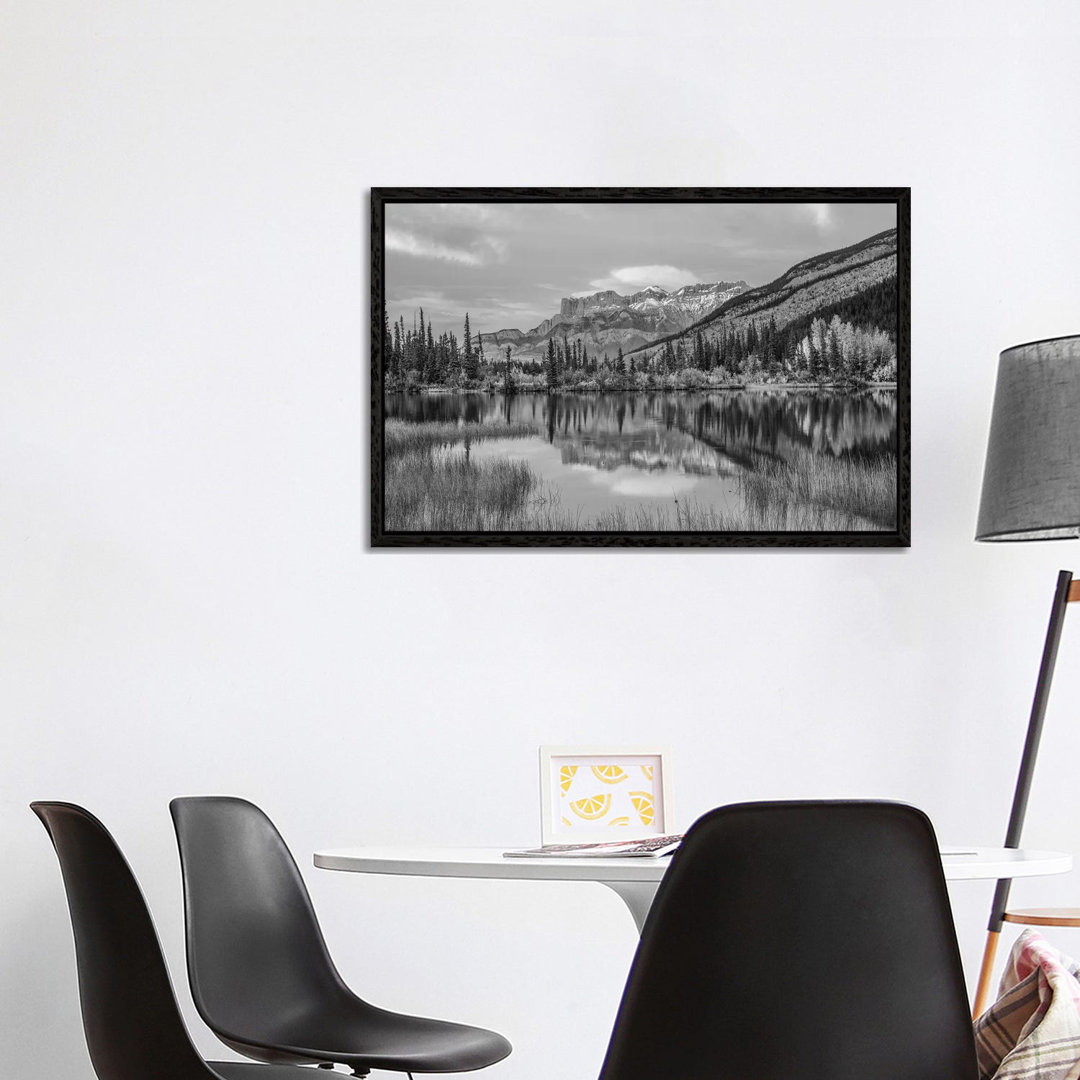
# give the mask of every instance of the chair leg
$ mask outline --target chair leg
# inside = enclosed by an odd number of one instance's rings
[[[991,980],[996,953],[1001,931],[988,931],[973,1009],[973,1019],[978,1019],[987,1008]]]

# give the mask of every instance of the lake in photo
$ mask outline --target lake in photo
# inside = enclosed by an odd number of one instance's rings
[[[870,388],[853,393],[824,389],[766,388],[693,393],[660,391],[556,394],[447,393],[387,395],[385,412],[388,443],[386,505],[388,529],[414,531],[495,530],[585,531],[626,530],[800,531],[804,530],[867,531],[895,529],[897,400],[895,388]],[[464,488],[442,505],[417,496],[432,469],[509,470],[521,498],[484,507],[483,500],[469,501]],[[439,443],[434,455],[413,457],[419,475],[413,484],[394,468],[396,446],[431,438]]]

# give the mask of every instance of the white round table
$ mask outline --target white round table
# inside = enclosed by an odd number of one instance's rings
[[[502,848],[401,848],[359,847],[316,852],[313,865],[325,869],[359,873],[434,877],[597,882],[615,891],[628,907],[640,932],[660,881],[669,863],[670,858],[506,858]],[[1065,873],[1072,869],[1072,857],[1065,853],[1017,849],[962,847],[942,847],[942,861],[946,880],[1015,878]]]

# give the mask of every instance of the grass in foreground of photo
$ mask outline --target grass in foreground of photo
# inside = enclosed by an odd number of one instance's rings
[[[855,455],[840,457],[800,450],[792,460],[771,460],[760,468],[743,476],[741,486],[748,510],[759,523],[749,527],[756,529],[798,531],[867,531],[895,529],[897,508],[897,476],[895,455],[872,460]]]
[[[502,459],[479,462],[470,459],[469,450],[472,443],[494,438],[516,438],[532,436],[536,431],[527,425],[434,423],[414,424],[388,418],[385,427],[385,525],[389,531],[449,532],[468,531],[519,531],[531,528],[527,521],[529,497],[540,482],[526,463]]]

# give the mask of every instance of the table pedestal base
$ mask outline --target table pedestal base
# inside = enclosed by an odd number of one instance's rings
[[[604,881],[603,884],[619,895],[626,905],[634,920],[637,930],[640,935],[658,887],[659,882],[618,882]]]

